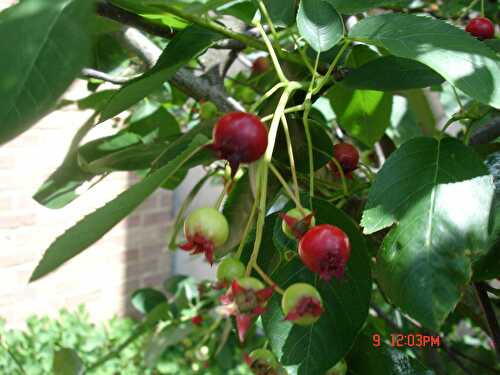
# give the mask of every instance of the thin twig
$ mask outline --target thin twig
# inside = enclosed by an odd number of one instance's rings
[[[498,355],[500,356],[500,328],[492,305],[487,293],[487,289],[484,282],[478,282],[474,284],[479,302],[485,315],[493,342],[494,347]]]
[[[81,75],[86,78],[92,78],[97,79],[118,85],[123,85],[131,81],[134,77],[128,78],[130,77],[116,77],[100,71],[90,68],[85,68],[81,70]]]

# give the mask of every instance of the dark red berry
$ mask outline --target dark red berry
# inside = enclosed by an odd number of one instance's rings
[[[495,29],[493,23],[487,18],[482,17],[478,17],[469,21],[467,25],[465,30],[473,36],[480,40],[490,39],[494,37]]]
[[[334,146],[333,153],[334,158],[336,159],[341,166],[343,170],[344,174],[349,174],[347,173],[354,171],[358,167],[359,157],[359,153],[357,149],[353,145],[346,143],[339,143]]]
[[[248,113],[242,112],[232,112],[221,117],[215,126],[213,132],[213,140],[212,149],[216,152],[218,157],[229,161],[233,176],[236,172],[240,163],[250,163],[259,159],[266,152],[268,141],[267,134],[267,129],[258,117]]]
[[[191,319],[192,324],[199,326],[200,325],[203,323],[203,317],[199,315],[196,316]]]
[[[308,269],[320,275],[320,277],[326,281],[330,281],[333,276],[339,279],[343,277],[344,271],[350,255],[351,249],[348,236],[338,227],[327,224],[319,225],[309,230],[301,239],[299,243],[299,255],[302,261]]]
[[[254,61],[252,65],[252,72],[255,74],[260,74],[264,73],[268,70],[270,65],[269,60],[268,58],[264,57],[260,57],[255,60]]]

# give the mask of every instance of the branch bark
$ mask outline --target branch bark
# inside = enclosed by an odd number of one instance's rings
[[[180,90],[184,92],[188,95],[198,100],[203,99],[212,101],[221,112],[238,111],[245,111],[245,108],[233,98],[229,97],[227,93],[222,85],[215,85],[207,79],[203,77],[195,76],[191,70],[184,68],[179,69],[171,80],[171,83]],[[161,50],[140,31],[134,28],[127,27],[122,34],[122,41],[128,48],[138,55],[139,58],[146,63],[149,67],[153,67],[161,54]]]
[[[142,30],[152,35],[168,38],[175,36],[175,31],[159,25],[150,22],[138,15],[116,6],[104,0],[97,3],[96,8],[97,14],[101,16],[118,22],[122,24],[134,27]]]
[[[90,68],[84,68],[83,70],[82,68],[81,76],[85,77],[86,78],[93,78],[119,85],[122,85],[128,83],[133,77],[130,78],[126,77],[116,77],[100,71]]]

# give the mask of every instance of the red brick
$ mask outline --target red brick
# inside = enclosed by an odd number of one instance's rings
[[[168,274],[154,274],[156,275],[151,275],[144,278],[142,283],[146,286],[152,287],[161,286],[166,278],[167,278]]]
[[[17,215],[5,216],[5,212],[4,215],[0,216],[0,229],[13,228],[35,225],[36,221],[36,215],[32,213],[28,214]]]
[[[147,226],[161,224],[167,225],[169,224],[171,220],[169,212],[164,212],[149,213],[144,216],[144,226]]]

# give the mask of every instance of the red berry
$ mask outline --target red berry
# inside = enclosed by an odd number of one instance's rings
[[[490,39],[494,37],[495,29],[493,23],[487,18],[482,17],[478,17],[469,21],[467,25],[465,30],[473,36],[480,40]]]
[[[260,57],[255,60],[254,61],[252,65],[252,72],[255,74],[260,74],[264,73],[268,70],[270,65],[269,60],[268,58],[264,57]]]
[[[339,143],[334,146],[333,153],[334,158],[336,159],[341,166],[345,175],[351,172],[357,168],[359,160],[359,153],[356,148],[352,145],[347,143]]]
[[[200,325],[203,323],[203,317],[199,315],[196,316],[191,319],[192,324],[199,326]]]
[[[232,112],[221,117],[215,126],[213,132],[213,140],[212,149],[217,153],[218,157],[229,161],[233,176],[236,172],[240,163],[250,163],[259,159],[266,152],[268,141],[267,134],[267,129],[258,117],[248,113],[242,112]]]
[[[337,278],[342,278],[350,255],[351,249],[348,236],[339,228],[328,224],[319,225],[309,230],[301,239],[299,243],[299,255],[302,261],[308,269],[320,275],[320,277],[326,281],[330,281],[333,276]]]

